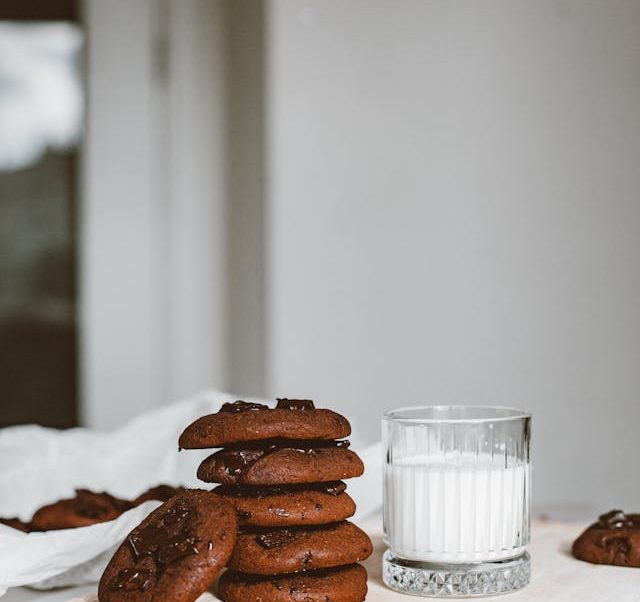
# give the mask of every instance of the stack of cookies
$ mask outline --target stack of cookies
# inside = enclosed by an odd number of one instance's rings
[[[234,507],[240,529],[231,555],[226,564],[229,569],[220,579],[219,594],[225,602],[327,602],[363,602],[367,591],[367,572],[358,562],[367,558],[372,552],[372,543],[365,533],[346,519],[355,513],[355,503],[345,491],[344,479],[360,476],[364,470],[363,462],[349,447],[350,424],[344,417],[330,410],[315,408],[312,401],[279,399],[276,408],[241,401],[225,404],[218,413],[200,418],[186,429],[180,438],[180,447],[184,449],[222,448],[202,462],[198,470],[198,478],[208,483],[218,483],[215,493]]]

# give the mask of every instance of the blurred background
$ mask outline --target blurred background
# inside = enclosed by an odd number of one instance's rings
[[[378,439],[380,414],[393,407],[424,404],[495,404],[528,408],[534,415],[534,509],[555,518],[588,518],[613,506],[639,510],[640,390],[640,4],[635,0],[162,0],[3,0],[0,8],[0,426],[34,422],[48,426],[114,428],[133,416],[212,386],[242,395],[310,397],[347,413],[366,443]]]

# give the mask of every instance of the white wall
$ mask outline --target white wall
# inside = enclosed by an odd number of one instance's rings
[[[162,347],[158,338],[160,315],[150,301],[156,298],[156,229],[160,200],[152,192],[154,156],[150,142],[154,129],[154,82],[151,75],[153,24],[150,18],[152,0],[144,0],[133,4],[122,0],[106,3],[96,0],[85,2],[85,21],[87,25],[87,85],[88,107],[84,149],[80,215],[80,315],[83,418],[87,424],[109,427],[119,424],[124,417],[149,409],[164,397]]]
[[[227,287],[226,66],[226,12],[223,0],[84,0],[87,35],[87,132],[84,146],[80,230],[81,243],[80,266],[82,410],[84,424],[104,429],[119,425],[132,416],[211,386],[227,387]]]
[[[306,395],[340,404],[373,440],[378,436],[379,415],[387,408],[424,403],[499,404],[530,408],[534,415],[534,495],[539,509],[581,508],[586,514],[613,506],[636,507],[640,496],[637,462],[640,446],[640,238],[640,3],[633,1],[486,0],[272,0],[267,15],[268,300],[268,386],[270,394]]]
[[[99,428],[111,428],[144,411],[210,387],[232,390],[243,396],[264,393],[264,343],[263,140],[263,35],[264,13],[262,0],[84,0],[87,41],[88,120],[83,156],[81,215],[81,355],[83,423]]]

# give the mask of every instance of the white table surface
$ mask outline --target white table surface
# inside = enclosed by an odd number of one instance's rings
[[[595,565],[575,560],[569,553],[571,543],[583,529],[584,525],[547,522],[534,522],[532,543],[529,549],[533,563],[532,580],[528,587],[507,597],[501,596],[482,599],[520,602],[640,602],[640,569]],[[387,589],[381,582],[381,558],[384,550],[379,519],[362,526],[371,534],[375,547],[374,554],[365,564],[369,573],[369,592],[366,602],[407,602],[416,598],[395,593]],[[96,590],[95,585],[46,593],[22,588],[12,590],[2,598],[2,602],[76,602],[90,600]]]

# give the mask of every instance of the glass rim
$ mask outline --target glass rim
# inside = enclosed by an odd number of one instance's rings
[[[384,413],[382,419],[391,422],[403,422],[417,424],[474,424],[515,421],[531,418],[531,412],[507,406],[489,405],[424,405],[420,406],[409,406],[393,409]],[[491,416],[475,418],[449,418],[445,417],[419,418],[402,416],[398,416],[397,414],[414,410],[432,409],[436,410],[463,409],[467,409],[499,411],[504,411],[511,412],[511,415],[501,416]]]

